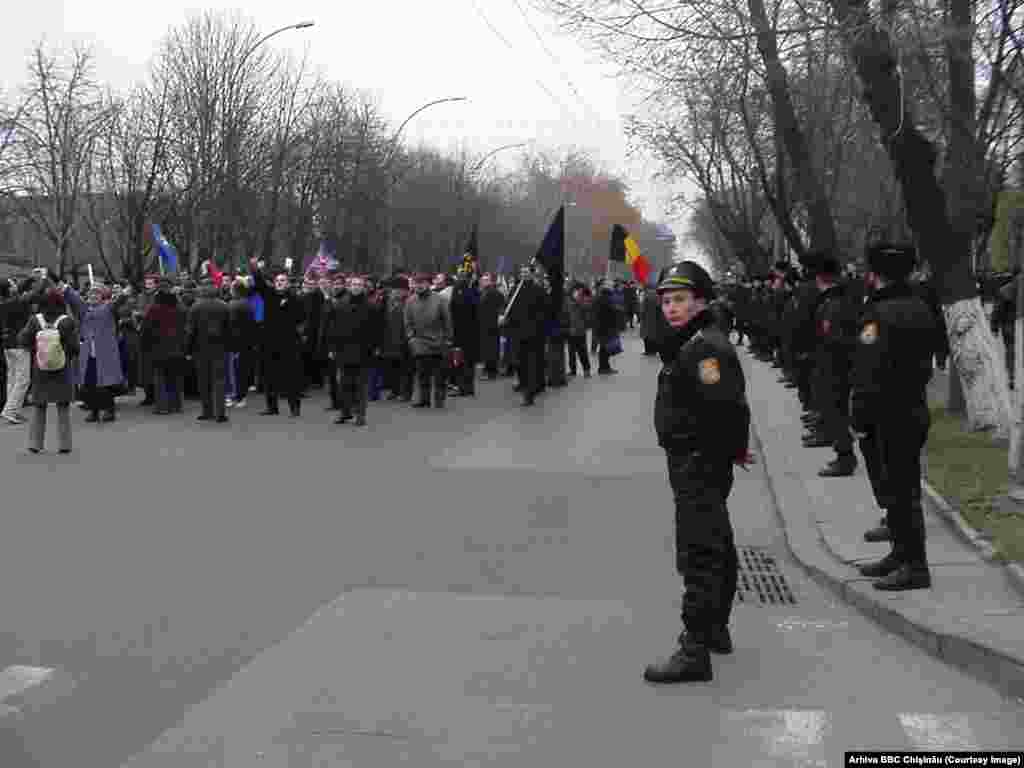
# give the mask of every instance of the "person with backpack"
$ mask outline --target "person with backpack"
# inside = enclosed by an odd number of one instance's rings
[[[39,305],[40,313],[31,316],[17,338],[20,346],[29,350],[32,357],[32,375],[33,409],[29,428],[28,451],[38,455],[43,449],[46,430],[47,407],[49,403],[56,403],[58,422],[58,449],[61,454],[71,453],[72,439],[70,417],[70,403],[74,399],[73,364],[79,353],[79,329],[73,317],[68,313],[62,291],[51,287],[44,295]]]

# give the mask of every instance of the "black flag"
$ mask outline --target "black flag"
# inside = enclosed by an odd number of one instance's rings
[[[547,274],[551,286],[550,319],[551,323],[557,323],[560,317],[563,302],[565,261],[564,245],[565,239],[564,232],[565,210],[563,205],[558,211],[543,240],[534,260],[543,266]]]

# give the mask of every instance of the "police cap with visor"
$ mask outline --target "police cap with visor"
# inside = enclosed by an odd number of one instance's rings
[[[659,295],[667,291],[686,289],[690,290],[698,297],[709,301],[714,299],[714,284],[708,273],[698,264],[692,261],[684,261],[670,267],[663,272],[657,286],[656,290]]]

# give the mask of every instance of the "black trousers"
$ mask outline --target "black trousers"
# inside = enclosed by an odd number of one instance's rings
[[[159,409],[174,412],[180,412],[183,407],[183,393],[184,387],[182,369],[184,361],[180,359],[153,361],[155,405]]]
[[[462,366],[451,371],[452,382],[458,387],[461,395],[475,395],[476,369],[477,362],[475,358],[466,353]]]
[[[921,455],[930,427],[930,416],[926,403],[910,405],[892,406],[887,409],[886,418],[870,425],[860,444],[876,498],[881,506],[886,507],[886,522],[892,534],[892,553],[902,561],[918,567],[927,567],[924,517],[921,502]]]
[[[688,633],[699,642],[704,642],[708,631],[714,627],[728,625],[738,582],[738,558],[726,502],[733,483],[732,459],[691,452],[683,454],[667,453],[669,479],[675,501],[676,568],[684,580],[685,591],[682,603],[682,621]]]
[[[298,412],[300,405],[300,395],[303,383],[303,372],[301,356],[297,347],[276,349],[271,347],[264,347],[263,370],[266,404],[268,410],[278,410],[279,397],[284,397],[293,411]]]
[[[546,356],[545,352],[546,348],[544,337],[519,339],[519,380],[522,394],[527,398],[536,396],[544,386]]]
[[[423,403],[430,403],[431,387],[433,384],[434,403],[440,405],[444,403],[446,395],[446,380],[444,359],[442,355],[422,355],[415,358],[416,373],[419,384],[419,401]]]
[[[547,342],[547,376],[549,383],[553,386],[562,386],[567,383],[566,374],[566,341],[565,337],[550,338]]]
[[[415,376],[415,367],[410,356],[406,355],[401,357],[389,358],[384,358],[385,386],[392,393],[406,399],[411,399],[413,392]]]
[[[841,456],[847,456],[853,453],[853,440],[850,428],[849,401],[850,395],[849,382],[840,378],[827,377],[823,376],[821,382],[820,401],[828,437],[832,441],[836,453]]]
[[[226,417],[225,400],[226,366],[226,354],[222,349],[212,351],[199,356],[195,359],[196,375],[198,383],[203,415],[219,418]]]
[[[344,365],[339,367],[339,383],[340,407],[343,415],[354,415],[365,418],[367,409],[368,391],[370,368],[366,366],[356,366]]]
[[[611,370],[610,357],[603,339],[598,346],[598,372],[606,372]]]
[[[584,372],[589,373],[591,368],[586,336],[568,336],[568,367],[570,372],[575,375],[577,371],[577,359]]]
[[[96,413],[103,411],[113,413],[115,409],[115,404],[113,388],[108,386],[97,386],[98,376],[96,358],[90,358],[87,363],[86,371],[81,388],[80,397],[90,411]]]

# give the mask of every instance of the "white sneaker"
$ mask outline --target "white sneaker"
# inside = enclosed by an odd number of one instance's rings
[[[0,416],[10,424],[15,425],[20,425],[25,424],[27,420],[19,414],[0,414]]]
[[[235,403],[233,399],[231,398],[225,398],[225,406],[226,408],[230,408],[234,407]]]
[[[246,398],[244,398],[234,403],[234,407],[237,408],[244,408],[247,406],[247,402]]]

